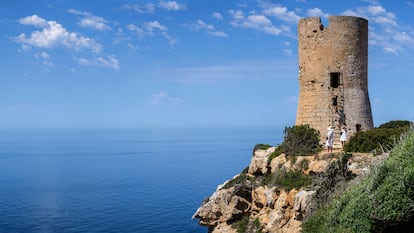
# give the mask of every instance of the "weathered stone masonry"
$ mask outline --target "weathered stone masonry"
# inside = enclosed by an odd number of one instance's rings
[[[329,16],[329,26],[324,26],[319,17],[305,18],[300,20],[298,26],[299,82],[300,88],[296,124],[308,124],[312,127],[319,130],[321,134],[321,140],[325,137],[327,127],[332,124],[335,128],[335,134],[338,139],[341,126],[346,125],[349,136],[359,130],[365,130],[373,128],[373,123],[368,90],[367,66],[368,60],[368,21],[362,18],[347,16]],[[333,106],[333,99],[337,96],[337,106]]]

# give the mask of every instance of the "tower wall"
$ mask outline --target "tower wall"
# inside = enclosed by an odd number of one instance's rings
[[[339,138],[339,128],[346,124],[349,136],[359,130],[373,129],[373,123],[368,90],[367,67],[368,61],[368,21],[362,18],[347,16],[329,16],[329,26],[323,26],[319,17],[300,19],[298,26],[299,82],[300,88],[296,124],[308,124],[312,127],[319,130],[321,134],[321,139],[325,138],[326,129],[330,125],[335,127],[335,135]],[[337,105],[332,104],[337,95]]]

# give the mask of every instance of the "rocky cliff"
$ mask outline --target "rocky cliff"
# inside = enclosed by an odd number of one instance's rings
[[[368,154],[354,154],[350,155],[344,154],[339,151],[329,154],[324,152],[311,156],[296,156],[291,158],[283,154],[279,154],[274,146],[269,148],[255,150],[248,168],[231,179],[218,186],[217,190],[207,199],[203,203],[194,214],[193,218],[199,219],[199,224],[208,227],[210,232],[218,233],[223,232],[229,233],[234,232],[300,232],[303,221],[322,203],[327,201],[336,193],[340,193],[347,189],[351,184],[356,182],[368,172],[372,166],[382,160],[387,155],[375,156]]]

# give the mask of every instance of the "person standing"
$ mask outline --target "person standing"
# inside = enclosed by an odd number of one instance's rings
[[[330,153],[328,152],[332,153],[333,151],[334,134],[334,128],[331,126],[330,126],[326,129],[328,130],[327,133],[327,142],[326,140],[327,152]]]
[[[341,130],[340,141],[342,145],[342,149],[344,147],[345,143],[347,140],[347,133],[346,126],[343,126]]]
[[[336,94],[333,98],[332,96],[332,104],[334,113],[338,113],[338,97]]]

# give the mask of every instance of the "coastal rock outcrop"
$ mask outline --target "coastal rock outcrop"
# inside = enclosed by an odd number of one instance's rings
[[[332,182],[333,176],[337,173],[341,175],[352,172],[354,176],[363,175],[375,164],[382,160],[386,156],[375,156],[371,154],[357,155],[344,159],[342,153],[328,154],[323,152],[313,156],[298,156],[293,159],[283,154],[276,156],[270,161],[270,157],[276,148],[271,146],[267,149],[254,151],[248,171],[238,175],[218,186],[217,190],[199,207],[193,216],[194,219],[198,219],[200,225],[207,226],[212,233],[237,232],[238,227],[242,225],[247,232],[285,232],[293,233],[301,231],[302,222],[313,213],[318,206],[318,199],[322,196],[326,198],[331,191],[322,190],[322,187]],[[297,188],[287,188],[279,184],[284,177],[279,174],[302,174],[304,178],[312,176],[312,179],[321,179],[313,184]],[[334,178],[336,182],[341,179]],[[345,166],[346,172],[342,171]]]

